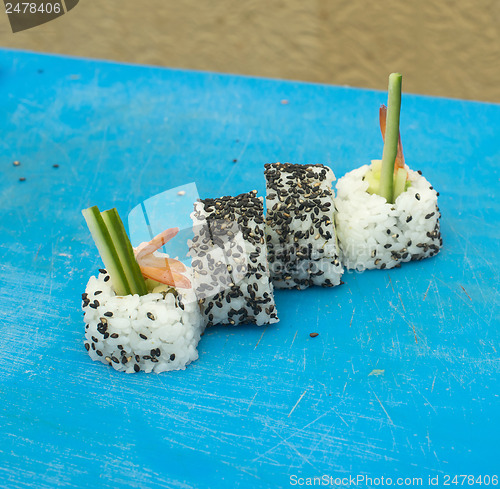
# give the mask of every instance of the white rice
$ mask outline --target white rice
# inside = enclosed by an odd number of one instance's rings
[[[186,365],[198,359],[197,346],[204,328],[197,301],[189,296],[193,290],[184,290],[177,296],[172,293],[152,293],[142,296],[136,295],[116,296],[112,288],[108,273],[101,273],[96,277],[91,277],[87,285],[85,294],[82,295],[85,327],[85,346],[91,358],[111,366],[116,370],[132,373],[140,371],[160,373],[164,371],[185,369]]]
[[[437,204],[437,193],[426,179],[418,172],[407,169],[411,186],[397,198],[394,204],[387,203],[386,199],[378,195],[370,194],[366,191],[369,185],[363,178],[370,166],[365,165],[348,173],[338,181],[335,203],[337,211],[336,217],[337,231],[343,263],[347,268],[360,270],[392,268],[411,260],[420,260],[434,255],[439,252],[442,245],[439,222],[440,214]]]

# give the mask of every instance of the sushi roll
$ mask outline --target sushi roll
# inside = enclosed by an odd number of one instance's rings
[[[168,229],[149,242],[143,243],[133,250],[116,208],[100,213],[96,206],[82,211],[105,265],[97,277],[91,277],[82,296],[82,308],[84,312],[85,332],[85,348],[92,359],[111,366],[116,370],[131,373],[142,371],[149,373],[183,369],[190,363],[198,358],[197,347],[204,325],[195,295],[192,289],[189,271],[183,264],[156,251],[177,234],[178,229]]]
[[[190,244],[193,285],[207,327],[217,324],[232,325],[247,323],[259,325],[275,323],[278,319],[269,272],[266,249],[262,198],[256,196],[256,191],[237,195],[196,201],[192,215],[194,235]]]
[[[334,219],[334,204],[332,186],[335,177],[331,169],[321,164],[307,165],[274,163],[265,165],[265,174],[267,185],[266,208],[266,235],[272,282],[276,288],[292,288],[303,289],[313,285],[326,286],[330,287],[340,284],[343,269],[339,256]]]
[[[82,296],[85,327],[85,347],[92,359],[112,366],[115,370],[131,373],[142,371],[158,373],[171,370],[185,369],[187,365],[198,358],[197,346],[204,328],[197,302],[190,300],[188,296],[176,292],[174,288],[164,288],[160,285],[150,293],[141,296],[135,295],[117,296],[111,285],[107,271],[103,268],[97,277],[91,277]]]
[[[398,267],[404,262],[422,259],[436,255],[442,246],[442,239],[440,231],[440,214],[437,199],[439,194],[420,172],[413,171],[405,164],[399,132],[399,118],[401,98],[401,75],[393,73],[390,77],[388,107],[382,106],[380,110],[380,122],[384,143],[383,160],[373,160],[371,165],[365,165],[348,173],[338,181],[335,204],[337,211],[337,230],[343,263],[347,268],[361,271],[367,269],[387,269]]]

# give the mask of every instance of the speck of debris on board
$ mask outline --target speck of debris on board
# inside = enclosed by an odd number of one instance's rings
[[[183,190],[180,191],[176,194],[180,196],[186,195],[184,194],[187,193]]]
[[[22,182],[26,181],[26,178],[25,177],[21,177],[20,176],[19,181]]]
[[[58,166],[60,165],[56,164],[51,165],[54,167],[52,168],[56,168],[56,169],[60,167]]]
[[[231,160],[234,162],[232,163],[235,163],[239,160],[236,159]]]
[[[318,336],[319,334],[320,333],[313,332],[308,335],[313,338]]]
[[[367,375],[370,376],[379,376],[384,374],[385,372],[385,370],[381,369],[374,369]]]
[[[19,166],[20,164],[20,162],[16,160],[16,161],[13,162],[14,167],[15,166]]]
[[[289,100],[285,99],[284,99],[279,102],[283,105],[285,105],[289,104]]]

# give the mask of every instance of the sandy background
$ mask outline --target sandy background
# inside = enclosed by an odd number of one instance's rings
[[[0,46],[130,62],[244,74],[385,89],[389,71],[401,71],[404,76],[404,91],[409,92],[494,102],[500,102],[500,0],[239,0],[149,0],[145,3],[134,0],[81,1],[76,7],[65,15],[49,23],[24,32],[12,34],[6,14],[0,16]]]

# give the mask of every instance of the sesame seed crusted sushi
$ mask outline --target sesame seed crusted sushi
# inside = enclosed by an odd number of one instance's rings
[[[406,168],[410,185],[407,190],[399,195],[393,204],[388,203],[386,199],[376,194],[367,193],[369,183],[364,177],[371,168],[367,164],[341,177],[337,184],[337,196],[335,202],[337,210],[337,231],[344,265],[348,268],[357,270],[394,268],[405,262],[422,259],[433,256],[439,251],[442,244],[439,219],[440,215],[437,203],[437,193],[425,178],[419,173]]]
[[[173,288],[158,286],[150,293],[141,296],[135,295],[117,296],[111,285],[107,271],[102,269],[97,277],[91,277],[82,298],[85,327],[85,347],[92,359],[112,366],[115,370],[131,373],[142,371],[158,373],[171,370],[185,369],[187,365],[198,358],[197,346],[203,329],[203,323],[197,302],[189,298],[188,290],[178,294]]]
[[[256,190],[242,195],[200,200],[195,203],[192,217],[194,225],[194,236],[190,245],[190,256],[192,257],[193,285],[200,304],[202,314],[208,327],[215,324],[234,325],[249,323],[260,325],[275,323],[278,319],[273,293],[273,287],[270,281],[266,250],[262,198],[256,197]]]
[[[275,287],[304,289],[311,285],[334,286],[340,284],[343,269],[339,256],[334,220],[334,204],[332,186],[335,177],[331,169],[321,164],[309,165],[272,163],[264,165],[267,184],[266,209],[266,226],[268,254],[272,280]]]
[[[382,105],[379,112],[380,126],[384,143],[382,160],[373,160],[370,166],[366,165],[350,172],[340,179],[337,184],[337,197],[335,202],[337,210],[337,230],[343,262],[347,268],[360,270],[393,268],[411,260],[419,260],[433,256],[438,253],[442,245],[439,220],[440,216],[437,200],[438,194],[421,173],[413,171],[405,164],[399,128],[402,76],[398,73],[392,73],[389,78],[388,106]]]
[[[177,234],[178,228],[168,229],[148,242],[141,243],[136,249],[132,247],[116,209],[100,212],[96,206],[82,211],[106,268],[101,270],[97,277],[91,277],[82,298],[85,327],[85,347],[91,358],[111,366],[116,370],[131,373],[142,371],[159,373],[164,371],[184,369],[188,364],[198,358],[197,347],[204,325],[195,294],[191,287],[190,272],[182,263],[158,251],[163,245]]]

